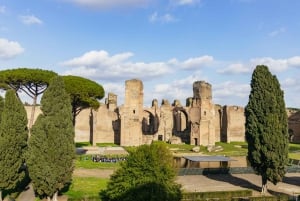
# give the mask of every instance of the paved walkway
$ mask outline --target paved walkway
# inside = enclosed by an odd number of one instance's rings
[[[176,182],[182,185],[182,189],[185,191],[191,192],[220,191],[224,191],[248,189],[253,191],[254,195],[259,195],[261,188],[261,177],[257,175],[253,174],[242,174],[224,175],[226,174],[218,175],[196,175],[176,176]],[[269,182],[268,183],[268,189],[270,194],[283,193],[292,196],[296,194],[300,194],[300,173],[287,173],[283,180],[283,182],[279,182],[276,186]],[[99,169],[76,169],[74,172],[74,176],[79,177],[88,177],[109,178],[114,170],[110,170],[106,169],[103,170]],[[34,201],[34,196],[32,188],[29,188],[28,190],[22,193],[16,201]],[[65,198],[60,198],[60,200],[65,200]]]
[[[26,190],[21,193],[17,199],[17,201],[35,201],[35,195],[33,190],[32,185],[29,185],[27,189],[26,187]]]
[[[181,184],[183,189],[186,191],[191,192],[220,191],[224,191],[248,189],[253,191],[254,195],[259,195],[261,190],[261,176],[253,174],[237,174],[229,175],[231,174],[225,175],[194,175],[178,176],[176,181]],[[276,185],[271,184],[273,183],[268,182],[268,189],[270,194],[282,193],[290,195],[300,194],[300,173],[287,173],[282,182],[280,182]]]
[[[254,194],[260,194],[261,188],[261,177],[257,175],[253,174],[232,174],[234,175],[226,174],[222,174],[218,175],[212,174],[214,175],[194,175],[176,176],[176,182],[182,185],[182,189],[189,192],[196,192],[214,191],[235,190],[248,189],[253,190]],[[293,195],[296,193],[300,194],[300,173],[287,173],[282,182],[280,182],[276,185],[271,184],[273,183],[268,182],[268,189],[271,194],[284,193],[289,195]],[[86,169],[85,169],[76,169],[73,174],[78,177],[88,177],[109,178],[113,171],[113,170]]]

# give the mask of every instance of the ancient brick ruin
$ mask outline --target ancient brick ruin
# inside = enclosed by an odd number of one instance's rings
[[[155,140],[167,141],[171,143],[186,143],[194,145],[213,145],[219,141],[229,142],[232,141],[244,141],[244,126],[245,120],[243,107],[234,106],[226,106],[222,107],[213,103],[212,98],[212,89],[210,84],[203,81],[198,81],[193,84],[193,97],[187,98],[184,106],[176,99],[171,105],[168,100],[161,100],[160,106],[158,100],[154,99],[150,108],[144,107],[143,102],[144,95],[143,92],[143,84],[141,80],[134,79],[125,81],[125,100],[124,104],[118,107],[117,102],[117,96],[109,92],[104,105],[97,110],[92,112],[93,122],[92,136],[88,135],[89,130],[84,127],[86,121],[84,117],[88,116],[89,110],[83,111],[78,118],[76,128],[76,141],[86,141],[90,140],[93,144],[111,142],[125,146],[135,146],[143,144],[148,144]]]
[[[93,144],[100,143],[115,143],[124,146],[137,146],[143,144],[148,144],[156,140],[166,141],[173,143],[185,143],[195,145],[213,145],[217,142],[245,141],[245,123],[244,108],[239,106],[221,106],[213,103],[212,98],[212,88],[209,83],[202,81],[196,81],[193,85],[193,97],[187,98],[184,106],[176,99],[171,105],[168,100],[161,100],[160,105],[158,100],[154,99],[150,108],[144,106],[143,102],[144,96],[142,81],[135,79],[125,81],[125,101],[123,105],[118,106],[117,101],[117,95],[109,93],[105,101],[96,112],[89,109],[83,110],[77,117],[75,131],[75,141],[80,142],[85,142],[89,141]],[[300,112],[288,110],[290,139],[296,142],[300,142]]]

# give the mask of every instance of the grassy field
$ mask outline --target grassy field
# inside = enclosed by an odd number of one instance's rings
[[[103,189],[105,189],[108,181],[108,179],[99,178],[87,177],[89,178],[75,177],[72,179],[72,183],[69,187],[68,191],[63,193],[65,196],[66,194],[69,198],[80,199],[81,199],[89,197],[99,197],[99,192]]]
[[[294,144],[290,143],[289,148],[289,158],[300,160],[300,144]]]
[[[77,199],[82,199],[89,197],[99,197],[99,192],[103,189],[105,189],[108,181],[108,179],[98,178],[90,178],[74,177],[71,185],[67,191],[63,193],[70,198]],[[219,142],[215,145],[222,147],[222,151],[209,152],[206,147],[202,146],[200,148],[200,152],[204,154],[211,155],[241,156],[247,156],[247,142],[241,142],[223,143]],[[119,167],[121,163],[97,163],[92,161],[92,155],[78,155],[75,164],[76,168],[97,169],[114,169]],[[164,143],[169,147],[171,151],[178,153],[192,153],[193,145],[188,145],[184,144],[180,145],[175,145]],[[300,160],[300,144],[289,144],[289,157],[291,158]],[[77,143],[77,147],[88,146],[88,143]],[[98,146],[113,146],[110,144],[102,144]],[[134,149],[132,146],[127,149]],[[159,143],[163,143],[165,142],[156,142]]]
[[[93,162],[92,159],[92,155],[79,155],[81,156],[77,156],[77,158],[75,162],[75,167],[77,168],[94,169],[115,169],[119,167],[120,166],[120,162],[112,163],[114,162],[102,162],[104,163],[97,162]]]

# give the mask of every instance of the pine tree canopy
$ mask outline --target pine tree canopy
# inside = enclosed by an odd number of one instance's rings
[[[60,77],[55,77],[51,82],[48,88],[45,92],[41,100],[41,107],[42,113],[38,118],[32,129],[32,135],[29,140],[28,163],[29,174],[32,180],[33,186],[38,195],[45,197],[51,197],[65,186],[69,181],[70,183],[73,170],[73,160],[75,156],[74,133],[74,128],[72,124],[72,120],[71,107],[69,95],[65,91],[63,79]]]
[[[71,103],[72,107],[73,121],[73,125],[75,125],[76,119],[76,117],[83,109],[88,108],[98,109],[100,105],[101,104],[97,101],[103,98],[105,94],[104,91],[103,87],[99,84],[91,80],[82,77],[67,75],[69,76],[63,76],[67,93],[70,95]]]
[[[3,111],[1,112],[0,135],[0,190],[6,190],[15,189],[25,177],[24,166],[24,153],[27,146],[28,129],[27,128],[27,115],[25,109],[23,105],[13,90],[8,90],[6,93]]]
[[[288,132],[287,115],[285,107],[284,96],[277,78],[270,73],[267,66],[260,65],[256,67],[253,73],[251,83],[251,91],[249,97],[249,101],[245,109],[246,122],[245,126],[246,130],[246,139],[248,143],[248,160],[255,171],[262,176],[263,182],[267,182],[268,180],[275,184],[280,181],[281,181],[286,171],[285,169],[288,161]]]

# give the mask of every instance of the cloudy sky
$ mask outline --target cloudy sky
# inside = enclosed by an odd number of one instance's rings
[[[277,76],[285,93],[286,106],[300,108],[300,20],[300,0],[28,0],[24,1],[16,0],[0,0],[0,69],[16,68],[20,67],[37,68],[52,70],[62,75],[70,74],[82,76],[93,80],[103,85],[106,92],[112,92],[118,95],[118,105],[123,104],[124,98],[124,81],[135,78],[141,79],[144,84],[145,106],[150,106],[152,99],[156,98],[160,103],[162,99],[167,99],[171,102],[177,98],[184,104],[186,98],[192,96],[192,85],[194,81],[203,80],[212,84],[214,103],[225,105],[236,105],[243,106],[247,104],[250,87],[251,75],[256,65],[261,64],[267,65],[272,73]]]

